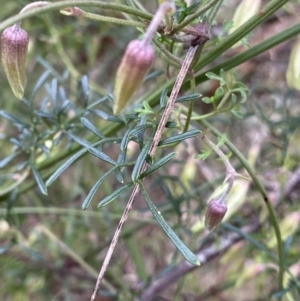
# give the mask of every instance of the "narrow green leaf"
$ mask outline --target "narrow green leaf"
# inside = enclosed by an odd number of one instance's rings
[[[89,92],[88,77],[85,75],[84,75],[81,80],[82,89],[83,91],[84,101],[85,107],[88,103],[89,97]]]
[[[211,72],[208,72],[205,74],[207,78],[212,79],[219,81],[223,80],[222,79],[220,76]]]
[[[175,135],[169,138],[162,140],[158,143],[158,146],[160,146],[174,143],[175,142],[179,142],[184,140],[187,139],[197,136],[201,133],[201,131],[196,129],[195,129],[179,134]]]
[[[134,182],[139,176],[141,170],[146,158],[153,141],[153,138],[149,138],[149,139],[144,147],[141,151],[136,161],[136,163],[132,172],[132,176],[131,177]]]
[[[88,119],[84,117],[82,117],[81,120],[82,124],[89,130],[94,134],[102,139],[105,139],[105,137]]]
[[[144,135],[145,130],[144,129],[140,131],[139,130],[137,137],[138,135],[138,142],[141,149],[143,145]],[[143,115],[140,120],[140,126],[143,126],[147,125],[147,116],[145,115]]]
[[[164,72],[163,70],[157,70],[153,72],[146,76],[146,77],[143,82],[144,83],[149,80],[151,80],[165,73]]]
[[[4,167],[10,162],[17,156],[22,152],[15,152],[13,153],[2,160],[0,162],[0,168],[3,168]]]
[[[213,97],[203,97],[202,100],[204,103],[209,104],[213,102]]]
[[[149,174],[153,172],[159,168],[167,163],[174,158],[177,153],[176,152],[172,152],[151,165],[145,172],[141,174],[139,178],[142,179],[149,175]]]
[[[140,133],[144,131],[146,129],[152,127],[152,125],[148,124],[142,124],[144,125],[140,125],[131,130],[130,135],[131,136],[135,136],[135,135]]]
[[[50,186],[68,167],[82,155],[86,152],[87,152],[87,149],[82,149],[82,150],[78,152],[71,157],[56,170],[49,178],[46,182],[46,187]]]
[[[191,94],[179,97],[176,99],[175,103],[178,103],[188,101],[194,100],[200,98],[202,95],[198,93],[194,93],[196,94]]]
[[[162,108],[166,106],[167,100],[167,95],[168,91],[167,89],[163,89],[162,94],[161,92],[160,103],[160,107]]]
[[[166,234],[171,240],[176,247],[191,264],[196,265],[200,265],[200,263],[196,255],[188,249],[188,248],[181,240],[173,230],[167,223],[164,219],[161,214],[151,200],[142,183],[140,183],[140,187],[143,195],[148,205],[151,212]]]
[[[168,121],[165,125],[166,128],[178,128],[178,124],[177,123],[172,121]]]
[[[130,182],[125,185],[121,187],[105,198],[98,204],[98,207],[102,207],[108,204],[114,200],[120,195],[128,189],[133,186],[134,182]]]
[[[70,137],[79,144],[87,148],[91,147],[91,143],[88,141],[78,137],[78,136],[75,135],[70,132],[67,132],[68,136]]]
[[[93,112],[101,118],[108,121],[124,124],[124,121],[121,119],[113,115],[107,114],[106,112],[96,109],[94,109]]]
[[[94,185],[89,192],[82,205],[82,209],[85,210],[87,209],[91,202],[96,192],[99,188],[101,184],[117,167],[115,166],[107,172],[101,177],[99,179]]]
[[[120,149],[123,153],[126,149],[129,141],[130,135],[132,128],[129,128],[124,134],[123,138],[120,145]]]
[[[57,91],[58,83],[56,78],[54,78],[53,80],[52,78],[51,85],[51,98],[53,99],[54,107],[56,108],[58,107],[57,102]]]
[[[50,74],[50,71],[48,70],[47,69],[39,79],[33,89],[32,95],[32,99],[37,92],[42,86],[45,82]]]
[[[0,112],[0,116],[1,116],[6,119],[10,121],[16,125],[20,126],[27,127],[27,128],[31,126],[27,123],[17,118],[11,114],[3,110],[1,111]]]
[[[123,184],[124,182],[124,178],[122,173],[120,169],[117,169],[115,172],[115,177],[118,182]]]
[[[38,55],[37,60],[40,64],[44,66],[44,68],[48,70],[52,75],[60,81],[63,81],[64,79],[53,67],[48,61],[39,56]]]
[[[48,112],[42,111],[37,110],[35,113],[35,115],[40,117],[48,119],[54,121],[56,121],[57,117],[53,114]]]
[[[104,161],[113,165],[115,165],[118,163],[112,159],[107,155],[103,152],[102,152],[97,149],[93,147],[89,147],[88,150],[91,154],[100,159]]]
[[[43,194],[47,195],[47,189],[41,176],[38,172],[34,165],[35,164],[31,164],[31,169],[34,177],[37,183],[40,190]]]
[[[271,257],[277,260],[277,257],[265,246],[255,239],[255,238],[248,234],[242,231],[238,228],[234,226],[229,223],[225,222],[224,222],[222,223],[221,224],[222,228],[224,228],[231,231],[236,233],[252,244],[257,248],[263,251]]]

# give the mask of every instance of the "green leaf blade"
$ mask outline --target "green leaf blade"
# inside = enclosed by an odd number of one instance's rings
[[[147,142],[147,143],[140,153],[137,159],[136,163],[132,172],[132,180],[135,181],[137,180],[140,175],[140,173],[142,169],[144,163],[146,159],[148,153],[153,141],[153,138],[149,138],[149,139]]]
[[[201,131],[197,129],[195,129],[179,134],[173,136],[160,141],[158,144],[158,146],[161,146],[171,144],[176,142],[180,142],[187,139],[197,136],[201,134]]]
[[[100,159],[104,161],[113,165],[115,165],[118,163],[112,159],[107,155],[103,152],[102,152],[97,149],[93,147],[89,147],[88,150],[91,154]]]
[[[82,209],[85,210],[87,209],[91,202],[95,194],[104,180],[118,167],[114,167],[107,172],[101,177],[98,180],[93,186],[89,192],[82,205]]]
[[[188,248],[181,240],[173,230],[167,223],[164,219],[161,214],[151,200],[142,183],[140,183],[140,187],[143,195],[154,217],[160,225],[166,234],[171,240],[176,247],[182,254],[186,259],[189,262],[194,265],[200,265],[200,263],[196,255],[188,249]]]
[[[149,175],[149,174],[153,172],[159,168],[167,163],[175,157],[177,153],[176,152],[172,152],[159,160],[150,166],[145,172],[141,174],[139,178],[142,179]]]
[[[98,208],[102,207],[108,204],[113,201],[124,192],[132,186],[133,186],[134,183],[132,182],[130,182],[125,185],[121,187],[105,198],[98,204]]]

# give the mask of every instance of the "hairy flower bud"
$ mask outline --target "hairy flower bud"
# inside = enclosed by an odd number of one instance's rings
[[[208,230],[211,230],[220,223],[223,219],[227,211],[227,207],[225,203],[221,203],[216,199],[212,199],[208,205],[205,216],[205,225]]]
[[[2,34],[1,39],[1,48],[2,64],[12,90],[14,94],[18,99],[22,99],[24,94],[24,90],[26,77],[26,65],[28,42],[29,40],[27,32],[22,29],[18,24],[13,25],[13,26],[6,28]]]
[[[300,39],[298,39],[294,45],[291,52],[289,60],[289,62],[286,74],[287,85],[291,88],[295,89],[300,90]]]
[[[152,65],[154,61],[155,57],[155,52],[153,47],[148,43],[142,40],[132,40],[128,45],[120,65],[117,71],[115,83],[114,95],[115,99],[114,108],[114,114],[118,115],[126,106],[135,92],[139,87]]]

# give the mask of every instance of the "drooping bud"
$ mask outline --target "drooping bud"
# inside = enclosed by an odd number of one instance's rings
[[[139,87],[152,65],[155,59],[155,51],[153,47],[148,43],[143,40],[132,40],[128,45],[120,65],[117,71],[115,84],[114,95],[115,99],[114,104],[114,114],[117,115],[124,109],[131,99],[133,95]]]
[[[227,211],[227,207],[225,203],[223,201],[222,203],[217,200],[219,199],[212,199],[208,205],[205,216],[205,227],[209,230],[211,230],[220,223],[223,219]]]
[[[242,0],[236,9],[234,14],[233,21],[233,25],[230,29],[229,32],[231,33],[236,30],[236,29],[242,25],[257,13],[258,13],[261,4],[261,0]]]
[[[236,29],[237,29],[252,17],[257,14],[260,8],[261,2],[261,0],[244,0],[242,1],[241,1],[236,10],[233,17],[233,25],[229,30],[229,34],[233,33]],[[233,48],[241,45],[243,43],[239,42],[233,46]]]
[[[1,48],[2,64],[12,90],[14,94],[18,99],[22,99],[24,94],[25,83],[26,77],[26,66],[27,52],[28,44],[29,40],[27,32],[21,28],[19,24],[12,25],[13,26],[6,28],[2,34],[1,39]]]
[[[298,39],[294,45],[291,52],[289,60],[289,62],[286,74],[287,85],[291,88],[295,89],[300,90],[300,39]]]

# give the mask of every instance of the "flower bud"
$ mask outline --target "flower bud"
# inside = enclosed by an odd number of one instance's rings
[[[221,222],[227,211],[227,207],[225,203],[221,203],[216,199],[212,199],[209,204],[206,211],[205,218],[205,227],[209,230],[211,230]]]
[[[286,74],[287,85],[291,88],[295,89],[300,90],[300,39],[298,39],[294,45],[291,52],[289,60],[289,62]]]
[[[13,26],[6,28],[2,34],[1,39],[1,48],[2,64],[12,90],[14,94],[18,99],[22,99],[24,94],[25,81],[26,77],[26,67],[27,49],[29,40],[27,32],[22,29],[18,24],[13,25]]]
[[[233,17],[233,25],[229,30],[229,34],[233,33],[238,28],[245,23],[251,18],[257,14],[260,8],[261,2],[261,0],[244,0],[242,1],[241,1],[236,10]],[[232,48],[234,48],[239,46],[243,43],[239,42],[232,46]]]
[[[120,65],[117,71],[115,83],[114,95],[115,99],[114,108],[114,114],[118,115],[126,106],[135,92],[139,87],[152,65],[154,61],[155,57],[155,52],[153,47],[148,43],[142,40],[132,40],[128,45]]]
[[[233,32],[247,21],[256,14],[258,13],[261,4],[261,0],[242,0],[236,9],[233,18],[233,26],[230,28],[229,33]]]

